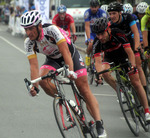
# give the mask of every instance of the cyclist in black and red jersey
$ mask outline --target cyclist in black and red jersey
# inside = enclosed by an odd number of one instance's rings
[[[145,110],[145,117],[147,122],[150,123],[150,113],[147,99],[146,94],[143,87],[142,86],[139,78],[138,71],[135,66],[135,59],[133,51],[131,48],[130,42],[128,40],[123,31],[122,31],[117,28],[115,28],[111,29],[110,26],[111,24],[106,17],[102,17],[98,19],[97,19],[94,24],[92,30],[96,33],[96,37],[93,44],[95,48],[94,56],[95,62],[95,67],[97,72],[99,72],[103,70],[111,68],[109,63],[114,62],[116,66],[117,65],[123,63],[130,62],[131,64],[131,66],[125,65],[127,66],[124,66],[125,69],[128,74],[132,84],[136,90],[138,95],[140,98],[139,99]],[[102,75],[108,84],[109,83],[116,91],[116,83],[115,79],[111,76],[110,72],[108,73],[100,74],[98,83],[102,83]],[[103,63],[105,63],[102,65],[101,53],[103,53],[104,51],[104,59]]]
[[[39,76],[43,76],[47,74],[51,70],[55,70],[63,66],[65,65],[63,64],[69,65],[69,73],[68,78],[76,80],[75,81],[75,83],[82,96],[83,96],[86,102],[86,104],[92,116],[96,122],[96,126],[98,135],[100,137],[106,137],[106,134],[104,129],[103,126],[100,115],[98,102],[92,93],[88,84],[86,68],[85,68],[83,60],[81,56],[67,35],[66,35],[64,30],[59,27],[55,25],[50,25],[46,24],[42,26],[41,21],[41,16],[39,12],[35,10],[27,12],[21,16],[21,26],[23,26],[28,37],[25,40],[24,44],[27,56],[30,66],[31,80],[38,78]],[[32,84],[35,85],[31,88],[30,92],[32,96],[35,96],[37,93],[35,88],[39,86],[40,85],[45,92],[47,94],[50,96],[54,97],[54,96],[57,92],[55,86],[51,81],[51,79],[47,79],[40,81],[38,85],[38,83]],[[41,53],[45,55],[46,57],[45,63],[42,65],[40,69],[39,70],[38,62],[37,53]]]
[[[135,55],[136,67],[137,67],[141,82],[145,90],[146,91],[147,91],[146,80],[141,64],[142,63],[139,50],[137,49],[141,48],[140,43],[140,39],[138,29],[136,23],[136,22],[133,18],[131,14],[126,13],[122,13],[123,9],[123,5],[119,2],[113,2],[108,5],[108,10],[109,16],[111,20],[112,23],[111,28],[118,28],[122,30],[125,34],[129,41],[131,45],[131,47]],[[134,35],[134,37],[131,36]]]

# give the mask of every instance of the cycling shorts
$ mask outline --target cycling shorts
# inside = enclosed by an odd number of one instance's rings
[[[83,59],[77,50],[76,50],[73,56],[72,57],[73,62],[74,66],[74,72],[76,73],[77,77],[77,78],[83,76],[87,75],[87,71],[85,67],[85,65]],[[43,69],[55,70],[54,71],[57,69],[59,69],[59,68],[64,66],[65,64],[63,57],[62,57],[58,59],[53,59],[47,56],[46,59],[45,63],[41,66],[40,70]]]

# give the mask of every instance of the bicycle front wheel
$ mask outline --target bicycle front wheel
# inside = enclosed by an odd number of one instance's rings
[[[146,85],[147,89],[146,94],[149,106],[150,106],[150,70],[148,66],[148,60],[145,60],[143,63],[143,70],[145,75],[147,86]]]
[[[132,95],[130,95],[125,87],[125,86],[117,84],[118,85],[117,88],[117,94],[120,106],[124,117],[130,129],[135,136],[139,136],[139,126],[138,119],[136,115],[136,111],[133,103],[131,102],[134,102],[132,98]]]
[[[64,100],[60,97],[55,97],[53,103],[54,115],[58,126],[61,133],[63,137],[64,138],[84,138],[84,136],[79,123],[75,115],[72,110],[69,106],[67,102],[67,101]]]

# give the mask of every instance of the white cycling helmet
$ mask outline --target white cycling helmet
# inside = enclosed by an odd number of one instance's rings
[[[127,13],[132,14],[133,12],[133,8],[131,4],[129,3],[123,5],[123,11],[124,9],[123,13]]]
[[[39,12],[40,11],[34,10],[30,11],[29,11],[25,13],[21,16],[21,21],[20,25],[25,28],[26,28],[33,26],[37,26],[40,22],[41,24],[42,19],[41,21],[41,16]]]
[[[109,5],[104,4],[103,6],[102,4],[100,8],[106,12],[107,12],[108,6]]]
[[[146,2],[140,2],[136,7],[136,11],[139,13],[144,14],[146,9],[147,9],[148,5]]]

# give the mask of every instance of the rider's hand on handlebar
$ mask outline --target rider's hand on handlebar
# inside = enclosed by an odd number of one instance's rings
[[[101,84],[103,84],[103,78],[100,74],[98,79],[95,79],[96,83]]]
[[[77,39],[77,37],[74,33],[72,36],[73,40],[73,42],[74,44]]]
[[[33,95],[33,97],[37,95],[38,92],[37,91],[34,86],[30,89],[30,93],[32,97]]]
[[[69,71],[67,77],[72,80],[78,79],[77,78],[77,76],[75,72],[73,71]]]

